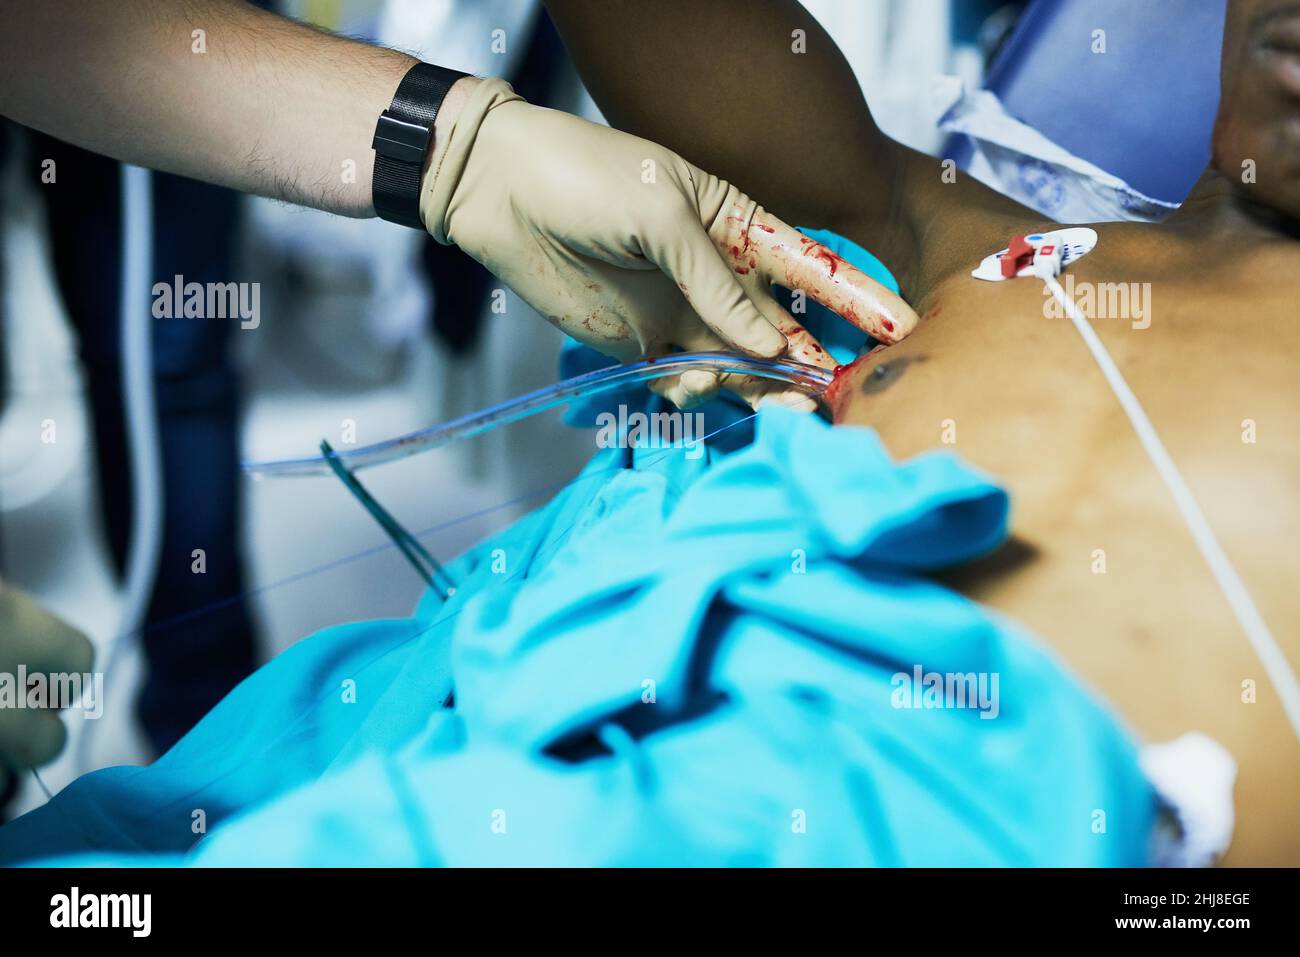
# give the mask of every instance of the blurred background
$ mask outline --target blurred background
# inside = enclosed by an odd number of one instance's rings
[[[375,220],[349,220],[154,174],[152,280],[259,283],[261,312],[255,329],[232,319],[152,319],[153,376],[164,492],[156,571],[144,604],[143,638],[109,675],[104,719],[72,722],[73,746],[43,774],[54,790],[91,766],[145,762],[166,748],[251,668],[314,631],[344,621],[409,615],[423,585],[369,516],[334,477],[249,480],[239,475],[238,460],[315,454],[322,437],[341,450],[437,423],[556,381],[561,335],[470,259],[422,235]],[[118,307],[123,213],[118,165],[10,125],[3,132],[0,196],[0,575],[84,631],[104,655],[121,626],[133,510]],[[362,480],[398,519],[443,560],[546,501],[594,452],[594,434],[567,427],[552,413],[454,446],[362,473]],[[973,88],[1024,5],[990,0],[804,0],[847,54],[882,129],[918,149],[937,152],[942,142],[930,93],[935,76],[954,73]],[[342,33],[369,38],[459,70],[507,77],[528,99],[599,120],[539,2],[525,0],[268,0],[263,5]],[[9,811],[18,812],[43,799],[28,781]],[[89,742],[76,740],[90,723],[97,725]]]

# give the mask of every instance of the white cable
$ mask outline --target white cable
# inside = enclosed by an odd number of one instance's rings
[[[133,644],[146,616],[154,586],[161,547],[163,487],[153,381],[151,302],[153,259],[153,209],[151,173],[146,169],[125,164],[121,165],[122,231],[119,306],[122,388],[132,491],[131,512],[132,518],[120,616],[116,632],[111,637],[103,668],[105,676],[115,670],[123,653]],[[89,771],[91,726],[86,726],[78,743],[77,763],[83,771]]]
[[[152,594],[161,547],[163,491],[154,389],[150,295],[153,264],[153,213],[151,173],[145,168],[122,164],[123,258],[120,310],[123,388],[132,481],[132,525],[117,643],[136,634],[145,619]]]
[[[145,618],[154,585],[161,545],[163,492],[154,390],[150,296],[153,252],[153,214],[151,174],[147,169],[123,164],[122,169],[123,211],[123,262],[120,312],[124,409],[126,415],[132,482],[132,524],[118,639],[136,634]]]
[[[1134,428],[1138,438],[1170,492],[1191,534],[1276,690],[1295,734],[1300,739],[1300,682],[1254,602],[1248,590],[1220,544],[1187,484],[1163,444],[1149,418],[1086,317],[1053,276],[1036,272],[1068,315],[1095,359]]]

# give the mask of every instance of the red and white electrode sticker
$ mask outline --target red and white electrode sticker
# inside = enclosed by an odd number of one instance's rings
[[[1098,238],[1096,231],[1088,227],[1069,227],[1042,233],[1036,233],[1025,236],[1025,240],[1036,249],[1048,245],[1059,245],[1061,252],[1061,269],[1085,255],[1095,247]],[[1001,260],[1010,251],[1006,248],[986,257],[971,274],[974,278],[998,283],[1007,277],[1002,275]],[[1026,264],[1016,273],[1017,277],[1032,274],[1032,267]]]

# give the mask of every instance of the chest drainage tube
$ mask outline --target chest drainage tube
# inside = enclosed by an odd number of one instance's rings
[[[703,352],[674,354],[590,372],[444,423],[355,449],[335,453],[339,462],[351,471],[395,461],[489,431],[562,405],[576,398],[585,398],[615,389],[693,370],[746,375],[787,383],[820,396],[832,382],[831,371],[789,360],[767,360],[739,355]],[[241,470],[254,476],[300,476],[332,474],[331,466],[323,455],[242,462]]]

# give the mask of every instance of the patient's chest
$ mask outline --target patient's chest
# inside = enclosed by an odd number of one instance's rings
[[[872,425],[897,457],[907,457],[935,447],[949,449],[1001,479],[1013,493],[1016,533],[1048,552],[1073,531],[1096,537],[1117,521],[1136,534],[1187,537],[1185,525],[1095,358],[1059,305],[1035,277],[987,284],[962,273],[948,278],[918,304],[924,319],[911,338],[864,361],[836,398],[835,420]],[[1300,530],[1300,278],[1300,254],[1282,262],[1259,263],[1253,275],[1236,268],[1224,274],[1128,268],[1097,255],[1080,261],[1062,280],[1137,397],[1214,527],[1246,575],[1260,578],[1268,592],[1294,578]],[[1300,596],[1285,596],[1277,612],[1288,621],[1300,622]]]
[[[1011,492],[1016,547],[951,577],[966,594],[1017,618],[1046,639],[1087,681],[1097,685],[1145,735],[1165,739],[1197,726],[1217,735],[1251,768],[1242,785],[1261,806],[1278,800],[1268,789],[1300,786],[1300,747],[1284,721],[1268,680],[1133,428],[1078,332],[1045,295],[1037,278],[987,284],[964,275],[952,276],[920,303],[924,321],[908,340],[865,361],[839,397],[835,421],[871,424],[898,458],[945,447],[1000,479]],[[1069,288],[1136,395],[1292,663],[1300,662],[1300,385],[1300,331],[1295,282],[1267,268],[1252,276],[1137,274],[1099,256],[1071,270]],[[1241,695],[1250,686],[1264,699],[1245,705]],[[1300,858],[1300,824],[1289,849]],[[1255,748],[1275,755],[1269,766],[1262,754],[1242,757]]]

